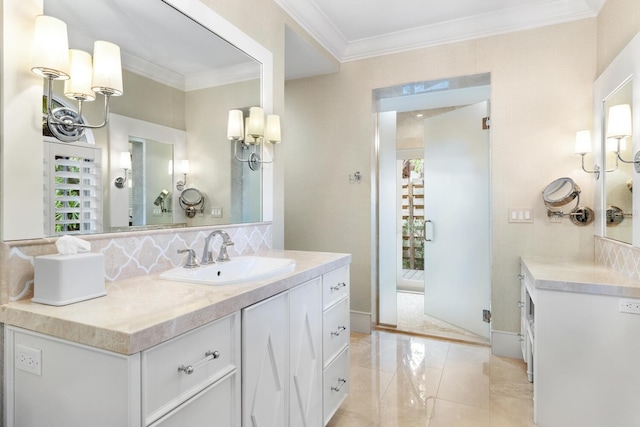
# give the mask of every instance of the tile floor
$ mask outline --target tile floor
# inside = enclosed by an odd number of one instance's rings
[[[415,427],[468,427],[534,427],[533,418],[532,385],[527,381],[525,364],[520,360],[493,356],[488,347],[478,346],[379,331],[374,331],[371,335],[351,333],[350,394],[329,424],[330,427]]]

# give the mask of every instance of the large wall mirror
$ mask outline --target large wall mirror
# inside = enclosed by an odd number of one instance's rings
[[[102,227],[90,232],[108,232],[150,227],[230,224],[270,220],[269,214],[264,215],[263,185],[271,182],[269,167],[254,171],[234,158],[233,145],[226,138],[228,111],[261,105],[269,111],[271,83],[263,80],[271,78],[270,53],[228,24],[212,29],[210,23],[221,19],[202,3],[179,0],[43,0],[44,14],[59,18],[67,24],[69,47],[92,52],[94,40],[107,40],[120,46],[122,61],[124,94],[111,100],[112,121],[104,128],[91,130],[90,138],[101,153],[102,218],[97,221]],[[187,217],[178,202],[181,192],[193,187],[204,195],[204,204],[194,217]],[[103,112],[102,97],[98,96],[95,102],[85,103],[83,114],[89,123],[100,123]],[[130,152],[131,160],[128,171],[124,171],[120,160],[123,152]],[[63,82],[56,82],[54,94],[63,98]],[[113,183],[126,174],[128,184],[121,188]],[[187,174],[176,167],[188,159],[189,167]],[[259,55],[244,53],[256,47]],[[239,42],[240,48],[232,44],[234,36]],[[162,204],[154,204],[160,197]]]
[[[640,87],[635,76],[640,74],[640,33],[626,46],[596,80],[594,87],[594,155],[601,168],[601,176],[596,187],[595,201],[596,209],[596,224],[595,234],[609,239],[640,246],[640,217],[637,213],[640,202],[640,196],[638,191],[640,163],[634,164],[640,144],[637,130],[640,116]]]

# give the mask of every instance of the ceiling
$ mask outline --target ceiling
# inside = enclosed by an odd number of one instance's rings
[[[339,62],[344,62],[415,49],[528,29],[597,16],[606,0],[393,0],[275,0],[290,16]],[[286,34],[287,79],[309,76],[331,71],[330,61],[324,59],[324,66],[320,67],[314,62],[323,62],[322,56],[290,29]],[[308,62],[311,57],[315,59],[312,63]]]

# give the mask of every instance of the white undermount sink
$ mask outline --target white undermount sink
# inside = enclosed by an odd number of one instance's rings
[[[160,275],[160,279],[211,285],[225,285],[243,283],[254,281],[262,280],[292,272],[295,268],[296,264],[293,259],[262,257],[258,256],[242,256],[233,258],[229,261],[200,266],[195,268],[187,268],[179,267],[165,272]]]

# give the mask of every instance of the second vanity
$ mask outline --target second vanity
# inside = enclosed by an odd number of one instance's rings
[[[522,312],[521,335],[524,359],[528,362],[528,370],[534,385],[534,422],[541,427],[563,427],[640,426],[640,369],[640,283],[601,265],[529,258],[522,258],[521,263]],[[637,313],[629,313],[637,306]]]
[[[5,393],[7,426],[144,426],[163,427],[200,425],[221,426],[325,426],[347,395],[349,388],[349,255],[290,251],[270,251],[262,256],[295,259],[296,267],[292,273],[266,280],[223,286],[209,286],[162,280],[155,276],[141,276],[107,284],[107,296],[62,307],[47,306],[24,300],[3,305],[0,312],[5,328]]]

